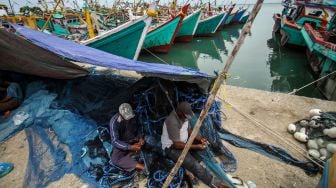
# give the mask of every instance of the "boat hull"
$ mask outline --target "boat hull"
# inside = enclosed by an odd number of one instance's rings
[[[319,34],[309,25],[305,25],[301,31],[303,37],[306,43],[307,49],[307,56],[309,64],[314,72],[319,75],[319,78],[323,77],[331,72],[334,72],[336,69],[336,46],[335,42],[331,42],[327,41]],[[317,85],[323,95],[329,100],[336,100],[336,77],[331,76],[326,78],[319,81]],[[336,37],[334,38],[329,40],[336,41]]]
[[[225,12],[216,15],[204,20],[201,20],[198,25],[195,34],[195,36],[210,36],[214,34],[217,30],[219,26],[223,20],[226,14]]]
[[[195,35],[186,35],[182,36],[177,36],[174,41],[177,42],[186,43],[191,42],[194,36]]]
[[[283,21],[282,20],[280,33],[281,35],[281,45],[284,46],[288,44],[298,47],[305,47],[305,42],[301,33],[301,27],[296,24],[292,23],[283,23]]]
[[[174,39],[175,34],[181,19],[181,16],[178,16],[173,19],[157,28],[156,29],[149,32],[146,37],[143,46],[143,48],[152,51],[150,52],[163,53],[168,53]]]
[[[200,18],[201,14],[201,10],[198,10],[198,11],[191,15],[185,18],[184,19],[180,28],[178,32],[174,41],[177,42],[191,42],[192,39],[194,34],[195,34]]]
[[[135,20],[120,26],[97,37],[84,42],[83,44],[109,53],[127,58],[136,60],[139,54],[146,34],[148,29],[151,22],[151,17],[146,17],[145,19],[141,19]]]
[[[247,9],[243,9],[239,11],[233,18],[231,22],[233,24],[239,24],[240,20],[243,16]]]

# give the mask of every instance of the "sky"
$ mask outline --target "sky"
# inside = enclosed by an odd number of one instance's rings
[[[28,6],[36,6],[38,1],[39,0],[10,0],[16,12],[18,11],[20,7],[27,5]],[[229,1],[235,2],[238,4],[254,3],[257,1],[255,0],[216,0],[217,4],[228,4]],[[71,7],[75,7],[74,6],[73,2],[77,2],[77,4],[81,7],[83,3],[83,0],[63,0],[66,5]],[[111,7],[113,3],[116,0],[96,0],[99,2],[103,5],[108,6],[106,7]],[[264,3],[279,3],[282,1],[280,0],[264,0]],[[0,0],[0,4],[6,4],[9,8],[9,0]],[[160,0],[160,4],[163,3],[167,3],[173,1],[171,0]],[[176,2],[181,3],[185,2],[188,0],[179,0]],[[199,0],[195,1],[196,0],[189,0],[189,2],[199,2]],[[47,2],[53,2],[56,0],[44,0]],[[132,2],[135,0],[122,0],[124,1],[128,1]],[[202,0],[203,2],[207,2],[209,0]],[[210,2],[215,2],[215,0],[211,0]],[[146,0],[144,1],[148,2],[151,0]],[[50,5],[50,10],[52,7],[50,3]]]

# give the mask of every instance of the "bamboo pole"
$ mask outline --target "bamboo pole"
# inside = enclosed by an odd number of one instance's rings
[[[200,128],[209,110],[213,103],[223,80],[227,79],[227,74],[230,67],[244,41],[246,37],[250,32],[252,24],[262,5],[264,0],[258,0],[254,6],[248,20],[244,26],[238,39],[230,55],[227,60],[224,68],[215,81],[214,85],[211,90],[208,98],[204,108],[201,112],[199,117],[185,147],[182,152],[175,165],[170,172],[166,180],[163,185],[163,188],[167,188],[171,182],[177,171],[182,164],[194,140],[197,135]]]
[[[53,14],[56,10],[57,6],[60,4],[61,0],[58,0],[53,10],[50,14],[46,22],[42,28],[42,33],[46,28],[47,26],[50,21]]]

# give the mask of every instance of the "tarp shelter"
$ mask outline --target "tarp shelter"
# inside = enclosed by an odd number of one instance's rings
[[[120,70],[135,71],[145,76],[153,76],[176,81],[186,81],[192,83],[196,83],[202,88],[206,90],[210,83],[210,79],[208,75],[191,69],[164,64],[152,63],[148,63],[127,59],[89,47],[78,44],[74,42],[41,32],[33,30],[14,24],[10,24],[25,40],[14,34],[8,33],[5,31],[0,31],[0,56],[1,62],[0,69],[13,71],[28,74],[32,74],[40,76],[47,76],[43,71],[33,71],[39,68],[38,67],[44,70],[55,70],[51,75],[50,71],[47,75],[52,78],[60,78],[54,74],[61,72],[66,75],[76,77],[81,76],[85,74],[84,70],[68,61],[68,60],[85,63],[97,66],[107,67],[116,70]],[[27,69],[21,66],[24,62],[25,66],[30,66],[35,67]],[[63,60],[59,68],[55,66],[61,60]],[[22,44],[22,47],[16,49],[16,46]],[[50,54],[55,54],[61,58],[58,58]],[[33,45],[26,43],[29,40]],[[11,43],[12,38],[16,43]],[[42,55],[44,51],[48,55]],[[37,56],[40,60],[35,59]],[[26,53],[29,52],[29,57]],[[18,64],[16,66],[12,64]]]

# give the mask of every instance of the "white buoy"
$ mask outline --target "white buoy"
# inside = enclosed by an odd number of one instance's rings
[[[310,118],[312,119],[310,120],[320,120],[321,116],[314,116]]]
[[[310,140],[308,140],[307,147],[308,145],[308,149],[313,149],[318,150],[319,148],[319,147],[316,141],[312,139]]]
[[[321,138],[317,138],[316,141],[319,147],[322,148],[326,147],[326,145],[325,141]]]
[[[288,132],[292,134],[294,134],[296,131],[296,125],[292,124],[289,124],[287,128]]]
[[[336,127],[334,127],[329,129],[325,129],[324,128],[323,133],[331,138],[336,138]]]
[[[316,159],[319,159],[320,155],[319,151],[314,149],[309,149],[308,152],[309,155]]]
[[[316,116],[318,116],[322,114],[322,111],[319,109],[311,109],[309,112],[309,113],[311,117]]]
[[[300,128],[299,132],[306,134],[306,129],[307,128],[304,127]]]
[[[326,148],[328,152],[329,151],[331,153],[336,153],[336,143],[331,143],[327,144]]]
[[[330,156],[330,152],[327,152],[329,151],[325,148],[322,148],[319,150],[320,154],[320,158],[321,160],[325,160],[329,158]]]
[[[306,120],[302,120],[299,122],[300,126],[304,127],[308,126],[309,122]]]
[[[300,132],[296,132],[295,134],[294,132],[294,138],[299,141],[302,142],[307,142],[308,138],[309,137],[305,134]]]

